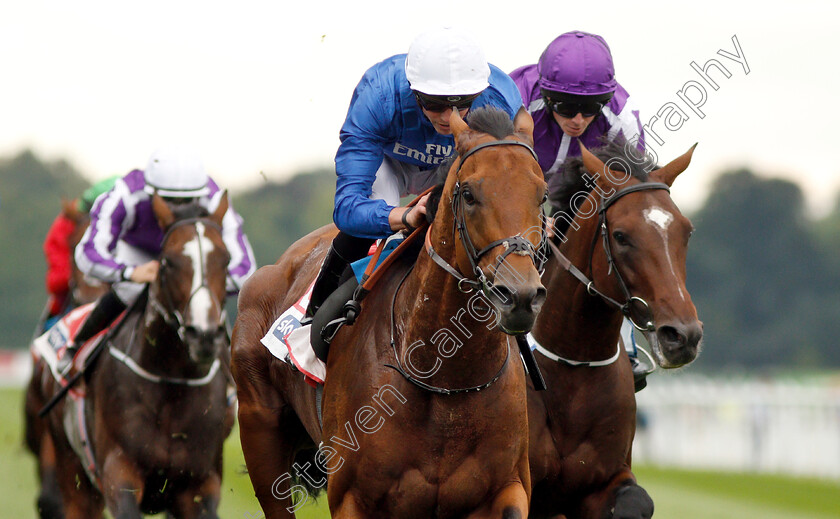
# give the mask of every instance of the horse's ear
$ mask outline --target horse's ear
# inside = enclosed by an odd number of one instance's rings
[[[462,119],[458,110],[452,110],[450,117],[450,126],[455,142],[455,148],[459,155],[465,154],[469,149],[473,147],[476,133],[472,132],[466,122]]]
[[[665,183],[666,185],[671,186],[678,175],[686,169],[690,163],[694,150],[698,144],[696,142],[687,152],[671,161],[666,165],[659,169],[651,172],[650,175],[654,180]]]
[[[173,213],[162,197],[155,193],[152,198],[152,207],[161,229],[166,229],[175,221],[175,217]]]
[[[610,175],[606,174],[607,169],[607,165],[587,149],[582,142],[579,142],[583,164],[586,170],[595,177],[597,183],[603,191],[609,193],[620,187],[614,184],[610,178],[611,176],[620,177],[623,175]]]
[[[466,122],[462,119],[460,115],[459,110],[452,108],[450,116],[450,127],[456,142],[459,140],[459,136],[464,132],[469,130],[469,127]]]
[[[220,199],[219,205],[210,217],[212,221],[216,223],[221,227],[223,218],[227,211],[229,207],[228,193],[225,189]]]
[[[578,142],[581,150],[581,154],[584,166],[588,172],[594,175],[599,175],[605,171],[606,165],[585,147],[582,142]]]
[[[534,143],[533,137],[534,123],[531,116],[524,107],[521,106],[514,119],[514,135],[528,144],[533,147]]]
[[[80,215],[78,210],[77,203],[77,199],[68,199],[64,197],[61,197],[62,214],[67,218],[74,221],[77,221]]]

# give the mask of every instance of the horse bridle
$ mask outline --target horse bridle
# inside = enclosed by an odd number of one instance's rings
[[[471,268],[477,279],[472,280],[460,274],[456,269],[437,254],[431,244],[427,244],[427,250],[431,258],[441,267],[458,280],[458,289],[464,293],[471,293],[477,286],[486,292],[492,285],[478,266],[480,259],[493,248],[502,245],[506,249],[495,262],[495,272],[509,254],[529,255],[539,271],[542,263],[537,258],[536,248],[526,239],[519,235],[494,241],[477,252],[469,235],[464,214],[463,199],[460,182],[456,180],[451,203],[454,218],[453,233],[457,231],[470,261]],[[394,293],[391,308],[391,318],[390,341],[396,360],[396,365],[385,364],[386,367],[396,370],[409,382],[426,391],[445,395],[462,394],[482,391],[496,382],[505,371],[510,359],[510,349],[509,338],[506,347],[506,356],[500,368],[492,378],[484,383],[476,386],[452,389],[433,386],[418,379],[404,369],[396,345],[396,322],[395,311],[397,294],[413,268],[412,266],[403,276]],[[462,156],[456,172],[456,179],[466,159],[477,151],[491,146],[514,145],[525,147],[537,161],[537,155],[531,147],[521,142],[512,140],[498,140],[477,145]],[[545,226],[545,219],[541,218],[542,222],[540,248],[547,242]]]
[[[452,193],[451,206],[454,218],[453,225],[453,233],[457,232],[467,255],[472,273],[476,276],[475,281],[464,276],[437,254],[431,244],[427,245],[427,250],[432,259],[445,270],[458,279],[458,289],[464,293],[471,293],[475,288],[479,288],[486,292],[492,288],[492,283],[488,281],[479,264],[482,257],[493,249],[499,246],[504,246],[505,250],[500,254],[495,263],[494,268],[494,273],[510,254],[529,256],[539,271],[543,267],[538,260],[537,249],[542,247],[546,240],[545,221],[542,217],[543,225],[541,231],[540,244],[535,248],[533,244],[521,235],[517,235],[493,241],[477,252],[470,235],[466,223],[463,192],[458,176],[463,165],[468,158],[480,150],[489,147],[509,145],[520,146],[528,150],[536,162],[538,156],[530,145],[514,140],[499,140],[480,144],[467,151],[461,158],[456,171],[456,182]]]
[[[150,298],[149,302],[163,318],[165,323],[175,329],[181,341],[184,341],[187,327],[185,324],[183,314],[175,307],[169,286],[165,278],[167,264],[164,257],[160,262],[159,274],[161,291],[165,297],[167,308],[163,307],[154,297]],[[174,230],[180,227],[201,223],[222,232],[221,226],[215,222],[206,218],[196,217],[177,221],[168,227],[161,242],[162,251],[168,239]],[[226,322],[226,311],[222,302],[217,300],[210,289],[204,270],[203,260],[200,265],[201,271],[201,284],[192,291],[184,307],[188,308],[193,298],[203,287],[209,291],[213,302],[221,309],[219,326]],[[199,256],[203,258],[201,251],[201,240],[198,240]]]
[[[555,256],[564,268],[586,286],[587,292],[591,295],[597,295],[610,304],[618,308],[637,330],[652,333],[655,329],[649,305],[645,300],[637,296],[632,296],[619,270],[612,253],[609,240],[609,227],[606,213],[608,208],[621,198],[630,193],[649,190],[663,190],[670,192],[669,185],[658,182],[643,182],[620,190],[607,198],[602,197],[599,212],[599,226],[608,267],[607,275],[614,271],[625,300],[623,304],[612,298],[595,288],[594,283],[565,257],[553,241],[549,240],[549,244]],[[598,240],[598,232],[593,238],[589,258],[589,272],[592,272],[594,250]],[[641,315],[644,322],[637,322]]]

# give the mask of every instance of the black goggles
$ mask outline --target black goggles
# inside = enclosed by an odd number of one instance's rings
[[[415,91],[415,97],[422,108],[431,112],[443,112],[450,108],[454,107],[460,110],[464,110],[469,109],[474,101],[480,94],[476,94],[461,96],[432,96]]]
[[[594,116],[600,113],[606,103],[599,101],[584,101],[574,102],[553,100],[547,97],[543,99],[548,109],[564,118],[573,118],[579,113],[584,117],[589,117]]]

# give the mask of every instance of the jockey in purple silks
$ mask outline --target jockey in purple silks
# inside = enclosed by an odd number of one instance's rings
[[[519,89],[526,107],[534,121],[534,147],[551,194],[557,191],[563,180],[563,164],[568,157],[581,157],[580,144],[590,149],[603,145],[605,140],[627,142],[640,152],[635,160],[642,156],[644,149],[643,131],[638,109],[633,106],[628,93],[616,80],[611,52],[605,40],[600,36],[580,31],[573,31],[562,34],[549,44],[536,64],[520,67],[510,74]],[[645,378],[649,371],[638,361],[632,327],[626,319],[621,331],[633,368],[637,391],[646,386]]]
[[[157,259],[164,235],[153,212],[151,200],[155,192],[169,204],[197,203],[211,213],[219,206],[223,193],[212,179],[208,177],[200,158],[185,150],[163,148],[155,151],[151,156],[145,170],[134,170],[116,181],[113,188],[99,196],[92,205],[90,224],[75,251],[75,258],[78,268],[85,274],[112,284],[111,290],[100,298],[76,336],[70,341],[57,366],[59,372],[65,375],[70,371],[73,358],[81,345],[107,326],[124,310],[138,298],[146,284],[156,279],[159,266]],[[230,205],[222,220],[222,237],[231,257],[228,269],[227,290],[229,294],[236,294],[244,282],[256,269],[256,262],[249,242],[242,229],[242,219]]]

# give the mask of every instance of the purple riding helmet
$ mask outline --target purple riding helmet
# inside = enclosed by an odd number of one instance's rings
[[[573,118],[578,112],[585,116],[596,115],[611,98],[617,87],[613,62],[609,46],[601,36],[580,31],[573,31],[562,34],[549,44],[541,56],[537,65],[540,91],[549,109],[565,117]]]

